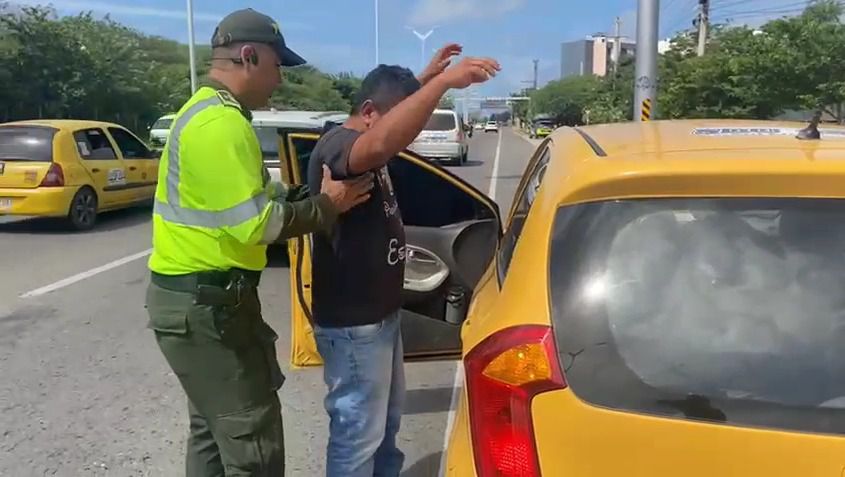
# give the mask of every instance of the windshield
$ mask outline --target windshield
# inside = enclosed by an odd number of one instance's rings
[[[11,161],[53,162],[53,140],[56,130],[48,127],[35,127],[7,126],[0,128],[0,160]]]
[[[159,130],[168,129],[172,126],[173,120],[174,119],[166,118],[161,118],[156,121],[151,128],[152,129]]]
[[[451,113],[434,113],[430,118],[424,129],[427,131],[450,131],[458,128],[457,124],[456,116]]]
[[[562,366],[573,391],[581,398],[601,406],[696,419],[816,432],[845,433],[845,278],[845,201],[796,199],[780,200],[675,200],[618,201],[559,210],[555,224],[550,269],[552,308]]]

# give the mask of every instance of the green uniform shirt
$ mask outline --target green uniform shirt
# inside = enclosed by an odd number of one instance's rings
[[[148,264],[151,270],[164,275],[174,275],[235,268],[259,271],[266,266],[266,244],[319,230],[328,230],[336,218],[334,207],[325,195],[296,202],[286,202],[289,190],[280,183],[271,183],[263,159],[259,142],[249,120],[250,114],[226,91],[202,86],[177,114],[161,158],[153,218],[153,252]]]

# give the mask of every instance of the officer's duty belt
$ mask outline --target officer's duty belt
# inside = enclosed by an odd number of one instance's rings
[[[151,273],[151,281],[156,285],[165,289],[179,292],[192,293],[196,292],[199,286],[203,285],[224,288],[228,286],[231,282],[242,276],[251,284],[256,287],[259,285],[261,272],[237,269],[233,269],[228,271],[217,271],[197,272],[189,274],[179,275],[164,275],[154,272]]]

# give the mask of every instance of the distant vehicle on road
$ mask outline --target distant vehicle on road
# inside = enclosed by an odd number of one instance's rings
[[[555,124],[553,120],[549,119],[542,119],[533,122],[530,131],[529,136],[532,138],[545,138],[553,132],[555,128]]]
[[[408,235],[408,249],[418,244],[430,252],[425,263],[449,263],[448,276],[468,280],[462,285],[475,292],[462,328],[463,384],[445,459],[448,476],[631,475],[676,476],[841,474],[845,451],[845,313],[842,295],[845,279],[845,128],[822,129],[820,140],[799,140],[794,136],[803,125],[757,121],[668,121],[561,128],[530,159],[515,196],[503,238],[496,227],[473,234],[473,250],[432,248]],[[413,278],[436,281],[437,265]],[[486,261],[478,273],[463,252]],[[460,300],[446,298],[446,313]]]
[[[493,121],[489,121],[484,125],[484,129],[485,133],[490,132],[498,132],[499,128],[499,126],[497,122]]]
[[[439,109],[434,111],[425,127],[409,148],[418,154],[429,159],[440,160],[448,160],[453,165],[459,166],[467,162],[469,147],[468,139],[461,120],[456,112],[452,110]]]
[[[48,217],[64,217],[75,230],[93,229],[98,214],[103,211],[123,208],[152,201],[158,176],[159,154],[151,150],[132,133],[120,125],[96,121],[62,120],[34,120],[0,124],[0,215],[14,215]]]
[[[168,114],[158,119],[149,129],[149,143],[151,148],[158,149],[162,149],[165,145],[171,129],[173,121],[176,115],[174,114]]]
[[[485,125],[482,123],[477,123],[474,125],[474,129],[477,130],[484,130]]]

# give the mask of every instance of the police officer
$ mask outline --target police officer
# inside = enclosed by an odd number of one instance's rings
[[[280,67],[304,64],[304,60],[288,48],[274,20],[251,9],[236,11],[222,20],[212,37],[213,57],[209,77],[214,87],[202,86],[177,114],[161,159],[153,220],[153,252],[149,264],[152,274],[146,300],[151,326],[161,351],[187,394],[190,424],[186,463],[187,476],[281,476],[284,472],[284,449],[281,411],[277,393],[284,379],[275,352],[276,333],[262,320],[257,288],[266,260],[266,245],[304,234],[330,230],[339,214],[368,199],[372,176],[344,182],[332,181],[329,172],[324,177],[321,195],[311,198],[306,190],[270,182],[257,138],[252,127],[250,110],[265,106],[281,79]]]

